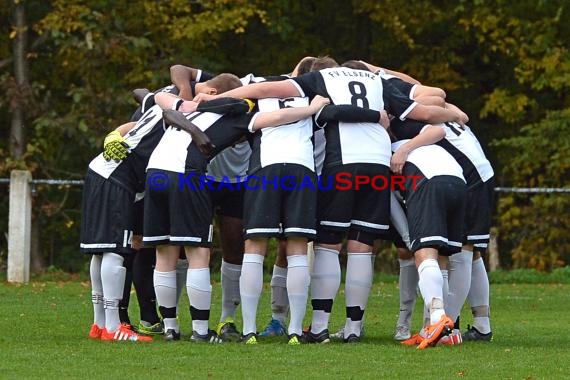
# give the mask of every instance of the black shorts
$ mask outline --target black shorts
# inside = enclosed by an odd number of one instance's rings
[[[428,247],[438,249],[440,254],[447,256],[460,251],[462,247],[463,225],[465,213],[466,186],[462,179],[453,176],[436,176],[426,181],[414,191],[410,191],[406,204],[411,243],[413,253],[419,249]]]
[[[326,235],[330,231],[345,232],[351,230],[367,232],[374,235],[375,239],[382,238],[388,232],[390,221],[390,171],[389,167],[379,164],[361,163],[363,164],[350,164],[324,169],[321,179],[321,184],[318,196],[317,218],[318,222],[318,234]],[[359,185],[358,191],[355,184],[356,176],[364,176],[369,178],[380,177],[385,179],[388,183],[385,189],[378,190],[384,184],[382,180],[375,182],[375,185],[369,184]],[[337,182],[337,176],[342,176],[343,180],[351,180],[350,189],[347,182]]]
[[[212,189],[210,190],[210,195],[212,202],[214,211],[219,215],[243,219],[243,209],[245,190],[243,183],[228,183],[212,182]]]
[[[88,254],[108,253],[127,254],[134,253],[131,246],[134,222],[134,204],[135,194],[118,185],[89,169],[86,176],[83,191],[80,239],[80,252]]]
[[[133,234],[136,235],[142,235],[143,233],[143,224],[144,216],[143,218],[144,210],[144,198],[134,202],[133,209]]]
[[[248,176],[244,201],[245,238],[264,237],[279,237],[282,233],[285,237],[296,236],[314,239],[316,232],[316,220],[315,216],[317,196],[317,185],[316,174],[305,166],[297,164],[273,164],[259,170],[252,175]]]
[[[484,253],[487,248],[490,236],[491,218],[493,208],[494,190],[494,177],[484,182],[480,183],[468,189],[466,197],[466,209],[464,229],[464,237],[463,242],[466,244],[474,244],[474,250]]]
[[[212,205],[209,193],[201,181],[201,173],[197,172],[186,173],[186,174],[150,169],[147,174],[144,202],[144,226],[143,241],[146,246],[167,245],[190,246],[210,247],[212,240]],[[158,185],[148,178],[156,179],[159,174],[164,179]]]

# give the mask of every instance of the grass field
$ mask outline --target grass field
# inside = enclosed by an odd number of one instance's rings
[[[375,283],[366,314],[366,335],[361,344],[351,345],[335,342],[328,345],[287,346],[284,339],[272,338],[254,346],[231,344],[216,345],[194,344],[186,340],[170,343],[159,340],[149,343],[105,343],[86,339],[92,319],[89,282],[84,281],[49,281],[18,285],[0,283],[0,322],[4,327],[0,339],[0,379],[61,378],[159,379],[193,378],[237,379],[276,378],[315,379],[325,378],[360,379],[436,378],[441,379],[469,378],[474,379],[570,379],[569,327],[570,323],[570,284],[528,284],[524,285],[502,284],[492,286],[492,320],[495,337],[493,343],[465,343],[461,346],[433,348],[421,351],[395,343],[391,338],[398,311],[398,286],[394,281]],[[266,285],[259,309],[258,328],[262,328],[269,318],[269,289]],[[342,292],[333,311],[332,330],[336,330],[344,321]],[[220,283],[215,283],[211,327],[219,316]],[[188,301],[185,295],[181,319],[182,332],[189,333]],[[470,311],[463,309],[463,329],[471,320]],[[132,321],[139,321],[135,301],[130,311]],[[416,309],[414,328],[420,325],[420,308]]]

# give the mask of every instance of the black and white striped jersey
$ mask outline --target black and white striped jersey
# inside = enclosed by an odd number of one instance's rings
[[[153,151],[163,136],[165,129],[162,117],[162,109],[156,105],[147,110],[138,121],[134,127],[124,137],[130,148],[130,154],[123,160],[119,162],[105,160],[102,152],[89,163],[89,168],[104,178],[108,179],[124,187],[128,190],[135,192],[139,192],[144,191],[145,175],[145,170],[150,156]]]
[[[463,128],[460,124],[453,122],[440,124],[444,129],[446,133],[445,138],[437,143],[449,153],[462,168],[464,177],[469,187],[485,182],[494,176],[494,171],[489,161],[486,157],[478,140],[469,127],[465,126]],[[391,130],[397,139],[409,139],[415,137],[427,124],[424,122],[409,120],[402,122],[394,120],[391,124]]]
[[[200,171],[205,172],[208,160],[192,142],[190,134],[180,129],[169,126],[149,159],[147,169],[167,170],[172,172],[183,173],[191,171]],[[247,132],[253,117],[252,113],[236,115],[225,115],[208,112],[196,112],[185,115],[187,119],[191,121],[208,136],[215,148],[212,156],[216,155],[242,138]]]
[[[385,109],[390,113],[404,120],[407,115],[417,104],[378,76],[368,71],[338,67],[309,73],[290,79],[302,95],[312,99],[315,95],[325,96],[331,99],[332,104],[339,105],[352,105],[377,111]],[[330,122],[325,129],[326,143],[326,150],[324,166],[329,167],[353,163],[376,163],[388,166],[391,154],[390,145],[390,139],[385,129],[376,123],[360,123]]]

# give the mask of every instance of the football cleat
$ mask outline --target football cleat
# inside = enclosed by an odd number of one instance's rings
[[[361,337],[355,334],[351,334],[347,336],[349,337],[344,338],[343,341],[344,343],[348,343],[350,344],[354,343],[358,343],[361,341]]]
[[[158,322],[152,325],[149,323],[145,321],[140,321],[135,331],[136,331],[140,334],[149,335],[160,335],[164,333],[164,326],[162,322]]]
[[[286,329],[284,325],[281,321],[274,319],[272,319],[268,325],[266,327],[259,335],[263,337],[274,336],[281,336],[286,334]]]
[[[101,338],[101,336],[103,329],[101,329],[98,325],[94,323],[91,327],[89,333],[89,338],[92,339],[96,340]]]
[[[426,329],[422,328],[417,334],[413,334],[410,338],[400,342],[401,344],[409,346],[415,346],[419,345],[426,335]]]
[[[446,315],[443,315],[441,319],[436,323],[430,325],[426,327],[425,332],[425,336],[417,348],[420,349],[424,349],[431,346],[435,346],[442,337],[450,334],[454,326],[454,322]]]
[[[240,340],[241,343],[248,345],[254,345],[258,344],[257,339],[257,334],[255,333],[248,333],[250,334],[242,335],[242,336]]]
[[[325,329],[318,333],[312,333],[311,331],[304,333],[305,338],[307,343],[316,343],[321,344],[328,343],[330,342],[330,338],[328,329]]]
[[[330,337],[334,339],[344,340],[344,327],[343,327],[336,332],[337,333],[330,334]],[[364,325],[364,321],[363,320],[360,335],[360,337],[364,337],[365,333]]]
[[[137,341],[144,342],[153,340],[151,337],[140,335],[122,325],[116,331],[112,332],[108,332],[106,328],[102,330],[101,340],[106,341]]]
[[[462,336],[460,330],[456,329],[452,329],[454,330],[448,335],[443,337],[439,340],[438,345],[457,345],[462,343]]]
[[[223,322],[218,323],[215,331],[220,338],[224,341],[228,341],[233,342],[239,340],[241,336],[237,329],[233,319],[231,318],[225,318],[227,319]]]
[[[396,327],[396,328],[394,336],[394,339],[398,341],[404,341],[411,338],[411,332],[409,326],[400,325]]]
[[[203,335],[199,334],[195,331],[192,332],[192,335],[190,339],[191,342],[202,343],[207,343],[216,344],[223,343],[223,341],[214,330],[209,329],[207,333]]]
[[[289,335],[288,336],[288,345],[298,345],[306,343],[306,342],[305,338],[301,335],[295,334],[291,334]]]
[[[468,327],[467,331],[463,332],[462,335],[462,339],[465,341],[480,341],[491,342],[493,338],[493,334],[492,331],[488,333],[484,334],[480,332],[479,331],[478,329],[473,326],[468,325]]]
[[[167,329],[164,334],[164,340],[167,341],[178,341],[181,339],[181,335],[180,332],[176,332],[176,330],[172,329]]]

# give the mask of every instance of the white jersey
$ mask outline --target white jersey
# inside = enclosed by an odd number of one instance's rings
[[[311,117],[285,125],[276,127],[264,128],[256,132],[253,143],[248,174],[252,174],[259,169],[277,163],[289,163],[302,165],[314,172],[314,162],[312,136],[313,136],[313,122]],[[295,97],[285,99],[269,98],[257,100],[259,111],[252,120],[252,125],[259,114],[278,110],[282,108],[297,107],[307,107],[309,104],[308,98]]]
[[[395,92],[391,86],[387,84],[387,92],[381,78],[371,72],[367,71],[344,68],[332,68],[306,74],[291,80],[297,87],[302,95],[312,97],[317,94],[331,99],[332,104],[339,105],[352,105],[378,111],[386,109],[391,113],[403,119],[415,107],[415,103],[401,94]],[[385,129],[381,127],[376,123],[356,123],[338,122],[328,124],[325,130],[326,140],[326,146],[325,167],[356,163],[374,163],[389,166],[390,158],[390,139]]]
[[[463,176],[463,171],[461,167],[447,151],[438,145],[427,145],[415,149],[410,152],[406,161],[406,166],[409,162],[415,167],[406,168],[406,175],[419,175],[428,180],[436,176],[454,176],[466,182]],[[410,140],[401,140],[392,144],[392,150],[395,152],[404,144]]]

